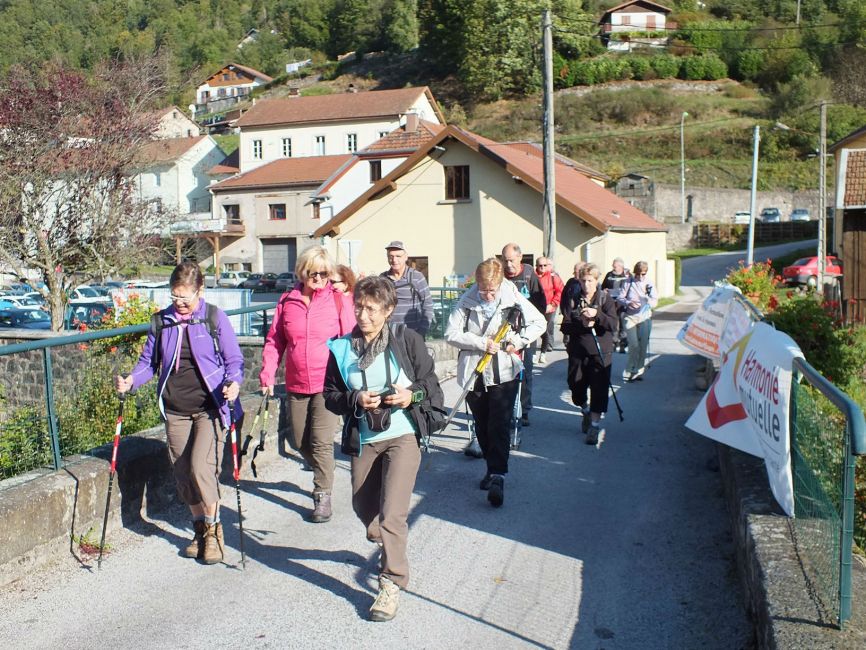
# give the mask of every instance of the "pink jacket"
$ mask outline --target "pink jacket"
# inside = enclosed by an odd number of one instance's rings
[[[276,372],[285,351],[286,391],[308,395],[323,392],[325,373],[330,353],[326,343],[329,339],[349,333],[356,324],[352,296],[338,293],[329,284],[313,294],[309,305],[304,303],[299,285],[281,297],[263,349],[263,360],[260,381],[261,385],[273,385]]]

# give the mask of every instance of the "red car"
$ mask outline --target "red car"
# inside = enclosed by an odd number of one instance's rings
[[[814,288],[817,284],[818,262],[817,256],[807,257],[796,260],[792,265],[785,267],[782,271],[783,280],[790,285],[806,285]],[[827,275],[837,276],[842,274],[842,269],[841,262],[834,256],[827,255],[825,270]]]

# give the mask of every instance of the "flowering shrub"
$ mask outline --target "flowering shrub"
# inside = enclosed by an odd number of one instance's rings
[[[131,293],[126,297],[119,295],[113,295],[113,307],[106,312],[101,329],[118,328],[146,323],[150,323],[151,315],[158,311],[158,306],[154,303],[141,297],[139,293]],[[146,337],[146,333],[128,334],[94,341],[93,345],[98,355],[113,354],[119,354],[126,358],[130,357],[137,358],[140,354]]]
[[[731,271],[726,278],[729,283],[737,287],[758,307],[762,310],[768,309],[775,290],[776,279],[774,275],[770,259],[765,262],[760,262],[747,266],[741,261],[737,269]],[[779,305],[776,300],[775,305]]]

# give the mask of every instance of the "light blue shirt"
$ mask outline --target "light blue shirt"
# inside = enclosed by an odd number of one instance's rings
[[[360,417],[360,436],[362,445],[395,438],[411,433],[415,435],[416,429],[413,421],[405,409],[397,408],[391,408],[391,424],[387,430],[380,432],[372,432],[367,425],[366,418]],[[411,384],[404,372],[398,366],[392,354],[388,351],[377,356],[371,366],[366,369],[367,385],[367,390],[374,393],[382,392],[386,387],[386,376],[385,358],[387,354],[391,367],[391,382],[407,389]],[[348,387],[353,390],[363,390],[363,377],[358,365],[358,357],[353,353],[353,357],[347,368]]]

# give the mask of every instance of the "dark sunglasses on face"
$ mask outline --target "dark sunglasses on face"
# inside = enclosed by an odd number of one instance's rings
[[[314,280],[318,278],[325,279],[329,279],[329,273],[325,271],[316,271],[308,273],[308,278]]]

